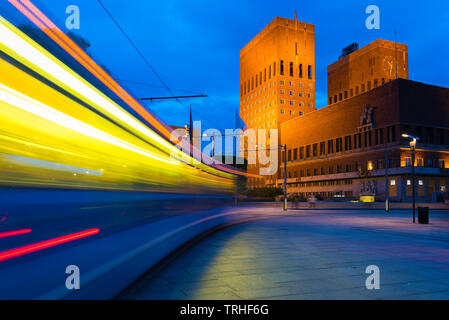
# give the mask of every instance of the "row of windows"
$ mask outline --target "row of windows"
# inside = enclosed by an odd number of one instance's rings
[[[303,107],[305,105],[304,102],[300,101],[299,103],[298,101],[298,106],[301,107]],[[295,104],[296,103],[292,100],[290,100],[289,103],[290,106],[294,106]],[[285,105],[285,101],[284,99],[280,99],[280,103],[281,105]],[[313,103],[309,102],[307,104],[308,107],[313,107]]]
[[[272,109],[272,104],[274,108],[274,106],[276,103],[276,101],[274,99],[273,102],[269,102],[268,105],[266,104],[262,107],[263,106],[259,106],[258,108],[249,111],[250,109],[255,106],[257,107],[257,103],[256,105],[253,104],[245,106],[242,109],[243,112],[250,111],[248,113],[250,116],[259,112],[261,113],[265,111],[263,110]],[[269,111],[268,113],[270,113]]]
[[[288,170],[287,178],[295,178],[313,176],[325,175],[343,173],[358,172],[361,170],[367,170],[371,171],[385,168],[385,159],[378,159],[376,160],[370,160],[363,164],[356,162],[344,164],[340,164],[333,166],[295,170]],[[422,168],[426,163],[426,167],[435,168],[445,168],[445,160],[441,159],[428,159],[425,163],[422,158],[417,158],[415,165]],[[388,168],[398,168],[402,166],[411,166],[411,159],[406,157],[402,164],[400,159],[388,159]],[[279,179],[283,179],[283,172],[281,169],[278,174]]]
[[[361,93],[363,93],[372,89],[372,85],[371,81],[368,81],[365,88],[365,84],[361,84],[360,89],[359,91],[359,86],[356,86],[355,89],[353,88],[350,89],[335,95],[333,97],[329,97],[329,105],[336,103],[340,101],[345,100]],[[374,79],[373,83],[375,88],[379,86],[379,82],[378,79]],[[381,85],[385,84],[385,78],[381,78]]]
[[[412,134],[420,138],[419,144],[438,145],[449,145],[448,133],[448,129],[436,128],[428,127],[414,126],[402,125],[402,132]],[[404,142],[408,141],[404,138]]]
[[[291,90],[289,92],[290,97],[291,96],[295,96],[295,92]],[[313,96],[313,94],[309,92],[308,94],[307,92],[307,96],[308,98],[312,98]],[[304,97],[304,92],[299,92],[298,95],[300,97]],[[280,94],[284,95],[286,90],[282,89],[280,90]]]
[[[294,67],[294,63],[293,62],[289,62],[289,71],[288,75],[292,77],[296,76],[295,75]],[[304,75],[303,70],[303,64],[301,63],[298,65],[297,74],[299,78],[303,78]],[[312,78],[312,67],[313,66],[309,65],[307,67],[307,78],[311,80]],[[280,75],[284,75],[285,74],[284,69],[284,60],[280,60]]]
[[[361,170],[372,170],[383,169],[385,166],[385,159],[379,159],[371,161],[371,160],[364,163],[355,162],[343,164],[339,164],[326,167],[315,168],[299,169],[301,170],[295,169],[288,170],[287,178],[294,178],[314,176],[326,175],[342,173],[359,172]],[[401,166],[401,161],[396,159],[388,159],[388,168],[397,168]],[[278,178],[283,178],[283,170],[279,170]]]
[[[419,167],[438,168],[445,168],[445,160],[439,159],[428,159],[425,162],[423,158],[416,158],[415,161],[415,166]],[[407,157],[406,157],[404,161],[404,166],[409,167],[411,166],[411,158]]]
[[[372,140],[373,130],[369,130],[362,133],[357,133],[352,136],[350,135],[301,147],[287,150],[287,160],[290,161],[299,160],[332,154],[357,149],[364,147],[371,147],[373,142]],[[384,143],[396,142],[396,126],[389,126],[385,128],[379,128],[374,130],[374,145],[380,145]],[[386,139],[384,139],[384,131],[386,131]]]
[[[248,102],[252,99],[257,97],[260,93],[260,96],[262,93],[267,91],[267,86],[263,87],[265,88],[259,90],[244,98],[240,100],[240,105],[242,105],[247,102]],[[255,102],[262,102],[262,99],[265,100],[271,96],[277,95],[276,94],[276,90],[272,90],[274,91],[269,92]],[[307,95],[308,98],[313,98],[313,92],[308,92]],[[304,92],[302,91],[301,91],[297,94],[301,97],[305,96],[304,95]],[[299,82],[299,86],[300,88],[304,88],[304,84],[303,82]],[[294,96],[295,92],[291,90],[290,89],[289,94],[290,96]],[[285,80],[280,80],[280,85],[283,86],[285,85]],[[309,83],[308,85],[308,89],[313,89],[313,85]],[[285,90],[281,88],[280,93],[281,94],[285,94]],[[294,86],[294,82],[293,81],[289,81],[290,86]],[[271,89],[272,85],[271,81],[268,85],[268,89]],[[274,80],[273,84],[273,88],[276,84]]]
[[[286,85],[285,82],[286,81],[282,79],[279,81],[279,85],[282,86]],[[290,87],[293,87],[295,83],[294,81],[288,81]],[[303,82],[299,82],[299,87],[302,88],[304,87],[304,83]],[[309,90],[310,89],[314,88],[313,87],[313,86],[310,82],[308,85]]]
[[[267,91],[267,86],[264,86],[264,87],[252,93],[246,97],[241,100],[241,103],[243,103],[247,102],[256,97]],[[263,98],[265,99],[268,96],[273,95],[273,97],[276,93],[276,90],[273,90],[272,93],[268,92],[268,94],[265,94]],[[276,85],[276,81],[271,82],[268,85],[268,91],[270,90],[273,84],[273,89]]]
[[[318,187],[335,186],[348,185],[352,185],[354,180],[350,179],[343,179],[341,180],[335,180],[321,181],[307,182],[291,183],[286,186],[288,187],[293,188]]]
[[[276,62],[274,62],[272,66],[271,64],[262,71],[257,74],[249,79],[243,82],[240,87],[240,96],[246,95],[246,94],[255,89],[260,85],[268,80],[270,80],[272,76],[276,76]],[[295,74],[294,70],[294,66],[293,62],[289,62],[289,74],[292,78]],[[299,64],[297,73],[299,78],[303,78],[303,64]],[[280,60],[280,66],[279,75],[285,75],[284,66],[284,60]],[[311,80],[312,78],[312,66],[308,64],[307,69],[307,78]]]
[[[288,114],[293,115],[295,115],[295,110],[289,110]],[[280,109],[280,114],[285,114],[285,110],[284,109]],[[302,111],[298,111],[298,115],[301,116],[303,115],[303,112]]]
[[[294,193],[300,198],[308,199],[311,196],[318,196],[323,199],[338,198],[350,198],[354,197],[352,191],[333,191],[329,192],[300,192]],[[289,188],[294,188],[298,186],[293,185]]]

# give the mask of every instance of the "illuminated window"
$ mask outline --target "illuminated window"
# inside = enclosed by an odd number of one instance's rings
[[[367,165],[367,169],[370,171],[373,170],[373,165],[372,161],[369,161]]]
[[[406,167],[410,167],[411,165],[411,159],[409,158],[405,158],[405,165]]]
[[[418,180],[418,185],[422,186],[423,184],[423,180]]]
[[[342,138],[337,138],[336,141],[336,150],[337,154],[338,152],[342,152],[343,151],[342,148]]]
[[[411,180],[408,179],[407,181],[407,185],[411,185]]]
[[[418,167],[422,167],[423,165],[423,159],[421,158],[417,158],[417,165]]]
[[[392,185],[392,186],[396,185],[396,180],[390,180],[390,185]]]

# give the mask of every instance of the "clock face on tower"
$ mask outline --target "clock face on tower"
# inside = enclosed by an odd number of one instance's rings
[[[393,75],[394,60],[393,59],[391,56],[386,56],[384,59],[383,63],[384,73],[388,75],[390,77],[394,76]]]

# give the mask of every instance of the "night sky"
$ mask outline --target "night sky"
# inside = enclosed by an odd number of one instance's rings
[[[203,127],[222,129],[235,127],[235,111],[238,107],[239,50],[276,16],[293,18],[295,8],[298,12],[298,20],[315,24],[316,68],[316,104],[318,108],[325,106],[327,101],[327,66],[337,60],[342,48],[357,40],[361,47],[378,38],[394,40],[394,29],[398,30],[398,41],[409,45],[409,63],[410,79],[431,84],[449,87],[449,45],[449,1],[320,1],[267,1],[263,0],[249,1],[212,1],[194,0],[190,1],[102,0],[107,7],[164,80],[176,94],[206,93],[208,98],[184,100],[185,107],[174,101],[145,104],[168,124],[181,126],[188,123],[188,106],[191,102],[194,111],[194,120],[203,120]],[[81,12],[81,28],[75,32],[91,41],[89,52],[97,62],[107,67],[115,79],[145,83],[149,86],[128,82],[118,81],[137,97],[166,96],[170,94],[161,84],[157,78],[138,55],[96,0],[31,0],[64,31],[66,16],[65,10],[68,5],[78,5]],[[380,8],[381,20],[380,30],[368,30],[365,26],[365,8],[372,3]],[[6,0],[2,0],[1,8],[6,17],[15,10]]]

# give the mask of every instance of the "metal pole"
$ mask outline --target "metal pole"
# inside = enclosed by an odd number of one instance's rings
[[[395,28],[395,58],[396,74],[396,79],[398,79],[398,68],[397,53],[397,31]]]
[[[284,211],[287,211],[287,147],[285,143],[284,146]]]
[[[385,210],[388,214],[389,210],[389,188],[388,169],[388,148],[386,145],[385,150],[385,166],[384,164],[385,170]]]
[[[411,153],[412,171],[412,200],[413,218],[413,223],[415,223],[415,168],[414,164],[415,160],[415,150],[414,146],[411,146]]]

